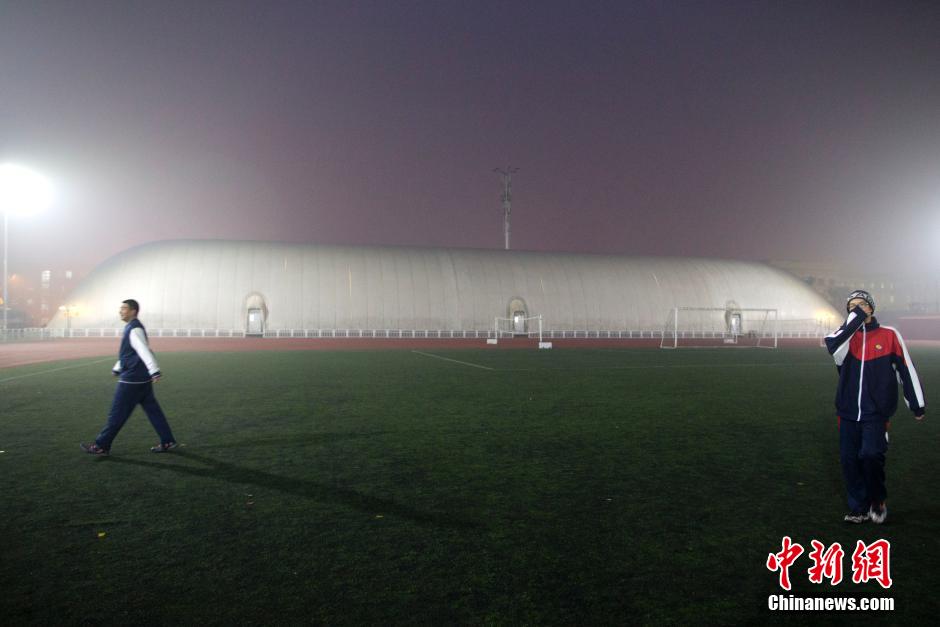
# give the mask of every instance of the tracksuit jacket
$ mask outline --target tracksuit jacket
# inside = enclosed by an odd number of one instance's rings
[[[137,384],[147,383],[161,374],[155,358],[149,348],[146,332],[142,323],[136,318],[128,322],[125,326],[119,351],[119,359],[111,371],[116,375],[120,376],[120,382],[124,383]]]
[[[840,328],[825,338],[828,351],[833,356],[839,375],[835,404],[840,419],[862,422],[869,421],[887,421],[896,412],[898,397],[898,382],[902,386],[906,404],[916,417],[925,414],[925,400],[922,387],[903,340],[895,328],[880,325],[873,316],[871,323],[865,324],[866,314],[858,305],[852,310]]]

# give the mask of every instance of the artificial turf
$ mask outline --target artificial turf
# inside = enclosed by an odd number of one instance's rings
[[[164,377],[156,392],[183,447],[169,454],[150,454],[157,439],[140,409],[133,415],[106,459],[84,455],[77,446],[101,428],[114,386],[108,360],[45,364],[0,371],[0,527],[5,541],[0,564],[0,613],[5,624],[567,624],[614,624],[806,622],[806,613],[770,613],[768,595],[893,597],[895,611],[863,614],[866,622],[920,624],[936,620],[935,576],[940,570],[940,511],[934,477],[939,459],[936,422],[916,423],[902,404],[892,424],[888,464],[889,516],[887,525],[846,526],[833,399],[836,373],[824,349],[783,350],[500,350],[159,354]],[[810,540],[842,543],[845,579],[839,586],[809,584],[805,553],[790,570],[794,591],[785,593],[765,564],[786,534],[810,550]],[[858,539],[868,542],[890,539],[892,588],[853,583],[850,556]],[[912,353],[928,395],[940,374],[940,350],[919,348]],[[859,612],[809,616],[829,623],[861,621]]]

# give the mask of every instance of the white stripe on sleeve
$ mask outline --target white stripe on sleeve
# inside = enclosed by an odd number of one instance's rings
[[[827,337],[833,339],[839,337],[840,333],[844,333],[846,336],[844,341],[831,353],[837,367],[842,365],[848,353],[851,339],[854,333],[847,333],[847,328],[857,316],[854,312],[850,312],[846,320],[842,326]]]
[[[130,335],[130,344],[144,362],[148,370],[151,375],[159,371],[159,367],[152,352],[149,350],[143,330],[138,327],[131,330]]]
[[[902,349],[904,358],[912,383],[916,399],[920,407],[925,407],[925,401],[923,391],[918,376],[903,339],[899,332],[894,327],[883,327],[892,331],[897,339]]]

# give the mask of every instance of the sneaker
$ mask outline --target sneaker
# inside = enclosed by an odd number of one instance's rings
[[[857,524],[862,523],[870,519],[870,512],[856,513],[858,512],[850,512],[844,516],[844,521],[850,523]]]
[[[166,442],[150,448],[151,453],[161,453],[169,451],[177,448],[178,444],[175,442]]]
[[[106,456],[110,453],[108,450],[101,447],[94,442],[89,444],[84,443],[80,443],[80,448],[85,452],[89,454],[101,456]]]
[[[885,522],[887,514],[887,509],[885,503],[882,502],[876,509],[873,505],[869,512],[869,515],[872,521],[876,524],[881,524]]]

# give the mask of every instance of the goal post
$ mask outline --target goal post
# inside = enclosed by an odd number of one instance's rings
[[[724,308],[676,306],[669,311],[663,326],[660,348],[668,349],[710,347],[736,347],[777,348],[779,333],[778,310],[774,308]]]
[[[512,318],[496,317],[494,321],[495,338],[530,337],[537,337],[541,346],[543,343],[543,319],[541,315],[527,317],[519,316]]]

